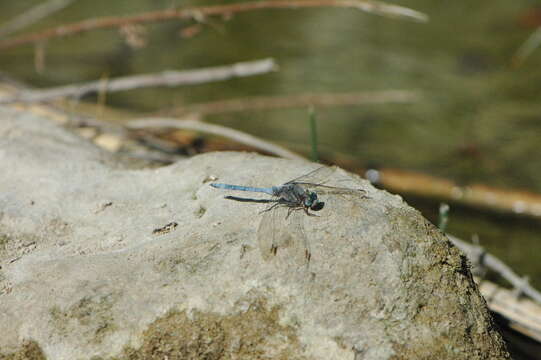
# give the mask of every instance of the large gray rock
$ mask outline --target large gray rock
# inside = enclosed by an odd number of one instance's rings
[[[264,205],[229,201],[222,197],[230,193],[208,186],[213,179],[229,183],[268,185],[281,183],[311,170],[316,165],[242,153],[211,153],[157,169],[130,170],[115,162],[113,157],[47,120],[4,108],[0,110],[0,334],[0,357],[64,359],[381,359],[494,359],[508,356],[469,272],[465,259],[438,230],[398,197],[376,189],[358,177],[338,170],[329,183],[364,188],[370,199],[330,197],[318,217],[302,217],[313,255],[308,267],[289,262],[294,248],[283,247],[267,262],[257,245],[256,232]]]

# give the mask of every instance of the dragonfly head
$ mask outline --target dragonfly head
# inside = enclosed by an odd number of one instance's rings
[[[310,208],[311,210],[316,211],[323,209],[325,203],[321,201],[319,201],[316,193],[314,192],[309,192],[307,197],[305,200],[305,206]]]

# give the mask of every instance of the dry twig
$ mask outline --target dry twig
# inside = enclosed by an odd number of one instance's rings
[[[166,113],[177,115],[181,115],[189,113],[195,113],[203,115],[231,112],[238,112],[260,110],[295,108],[304,108],[310,106],[322,107],[351,105],[374,104],[397,103],[407,103],[418,101],[420,97],[417,92],[405,90],[388,90],[386,91],[360,92],[354,93],[338,93],[306,94],[270,97],[271,96],[236,99],[197,104],[170,109]]]
[[[541,45],[541,27],[538,27],[527,39],[518,49],[513,56],[512,61],[512,65],[516,67],[520,66],[526,59],[526,58],[530,56],[533,51]]]
[[[451,235],[447,234],[447,236],[454,245],[464,252],[472,264],[476,264],[481,267],[484,267],[496,273],[509,282],[515,289],[511,290],[504,289],[488,281],[476,277],[476,281],[479,285],[480,292],[485,299],[490,310],[499,314],[509,321],[509,326],[515,330],[531,338],[541,341],[541,293],[528,284],[527,280],[517,275],[513,270],[500,260],[494,256],[488,253],[482,248],[476,245],[470,244]],[[519,294],[524,294],[534,301],[519,298]]]
[[[263,0],[212,6],[165,10],[124,17],[110,17],[90,19],[80,22],[65,25],[50,29],[0,41],[0,49],[5,49],[24,44],[33,43],[44,40],[72,35],[87,31],[121,27],[127,25],[149,23],[178,19],[200,19],[212,16],[228,16],[237,13],[266,9],[290,9],[324,7],[331,7],[352,8],[379,15],[413,20],[419,22],[424,22],[428,20],[427,15],[408,8],[373,0]]]
[[[428,175],[399,169],[384,168],[379,170],[368,170],[371,177],[375,176],[373,181],[379,183],[386,188],[394,192],[432,198],[455,203],[484,208],[494,211],[507,212],[519,215],[524,215],[537,218],[541,218],[541,195],[529,192],[516,190],[506,190],[478,184],[463,186],[449,180]]]
[[[531,298],[539,304],[541,304],[541,293],[535,289],[526,281],[515,273],[512,269],[500,260],[477,246],[469,244],[451,235],[447,234],[447,236],[453,243],[456,246],[465,253],[472,263],[478,263],[482,266],[484,266],[500,275],[512,285],[515,289]]]
[[[159,73],[130,76],[113,79],[107,81],[99,80],[81,84],[70,85],[38,90],[26,90],[12,96],[0,98],[0,104],[5,104],[19,102],[23,102],[28,103],[32,102],[47,101],[63,97],[80,97],[86,94],[101,91],[111,92],[135,89],[145,87],[190,85],[227,80],[232,78],[250,76],[266,73],[274,71],[277,67],[273,59],[264,59],[255,61],[238,63],[230,65],[182,71],[166,71]]]
[[[232,139],[236,141],[256,148],[262,151],[276,155],[284,158],[301,160],[305,160],[305,158],[288,150],[270,142],[258,138],[249,134],[226,127],[192,120],[180,120],[172,118],[145,118],[130,121],[126,124],[127,128],[134,129],[150,128],[152,127],[185,129],[199,131],[216,135]]]
[[[0,38],[20,30],[33,24],[50,15],[55,12],[60,11],[76,0],[49,0],[34,7],[15,17],[0,27]]]
[[[508,320],[508,326],[516,331],[540,342],[541,342],[541,306],[536,302],[526,299],[519,299],[510,291],[502,288],[488,281],[484,280],[476,279],[479,284],[479,290],[485,299],[490,310],[501,315],[503,317]]]

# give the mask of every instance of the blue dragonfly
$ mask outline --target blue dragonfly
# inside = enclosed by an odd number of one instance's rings
[[[303,226],[304,220],[303,216],[317,216],[314,212],[321,211],[325,206],[325,202],[320,199],[319,195],[337,195],[345,197],[354,197],[367,198],[364,190],[350,188],[329,186],[323,183],[335,172],[336,168],[330,167],[320,167],[304,175],[277,186],[265,187],[256,187],[218,183],[211,183],[210,186],[220,189],[259,193],[263,193],[271,196],[271,198],[259,199],[230,196],[224,198],[242,202],[270,204],[267,208],[262,211],[263,215],[257,231],[257,236],[259,248],[264,259],[269,260],[276,254],[279,248],[290,249],[289,259],[294,263],[307,265],[311,258],[310,246]]]

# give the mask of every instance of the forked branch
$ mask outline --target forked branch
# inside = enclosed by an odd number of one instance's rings
[[[231,16],[232,14],[266,9],[287,9],[329,7],[351,8],[383,16],[398,18],[403,18],[419,22],[426,22],[428,19],[427,15],[405,7],[389,4],[374,0],[269,0],[265,1],[254,1],[221,5],[176,9],[170,9],[123,17],[107,17],[90,19],[12,38],[0,41],[0,49],[5,49],[25,44],[34,43],[54,38],[62,37],[99,29],[119,28],[127,25],[160,22],[169,20],[188,19],[200,20],[212,16]]]

